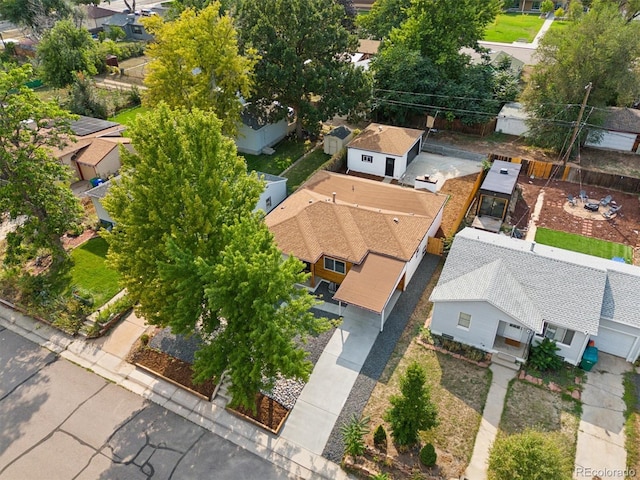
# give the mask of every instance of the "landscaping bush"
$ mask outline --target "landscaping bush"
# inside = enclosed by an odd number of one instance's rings
[[[384,425],[379,425],[374,432],[373,440],[374,444],[377,448],[386,448],[387,442],[387,434],[383,426]]]
[[[433,444],[429,443],[424,445],[420,451],[419,455],[420,461],[423,465],[429,467],[433,467],[436,463],[437,459],[437,455]]]
[[[545,337],[540,343],[531,347],[528,363],[530,367],[541,372],[552,370],[555,371],[559,370],[563,365],[563,359],[556,354],[559,349],[556,344],[556,342]]]
[[[120,298],[105,308],[100,311],[96,318],[96,322],[100,324],[104,324],[110,321],[113,317],[126,311],[132,308],[134,304],[133,300],[130,296],[125,294]]]
[[[386,473],[380,472],[375,474],[370,477],[370,480],[391,480],[391,477]]]
[[[345,447],[345,453],[352,456],[354,459],[358,456],[363,454],[365,449],[364,437],[369,431],[368,425],[369,421],[369,417],[364,417],[360,419],[354,414],[350,420],[350,421],[342,425],[341,430]]]

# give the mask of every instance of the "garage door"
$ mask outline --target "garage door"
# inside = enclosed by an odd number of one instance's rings
[[[416,143],[408,153],[407,158],[407,165],[409,165],[412,161],[418,154],[420,150],[420,143],[419,139]]]
[[[627,333],[617,331],[604,327],[600,326],[598,335],[595,339],[596,346],[600,351],[624,358],[626,359],[637,337]]]

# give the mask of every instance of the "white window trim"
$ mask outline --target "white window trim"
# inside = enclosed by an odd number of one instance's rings
[[[373,163],[373,157],[372,155],[368,155],[362,154],[361,159],[362,162],[369,163]]]
[[[457,323],[457,327],[465,330],[469,330],[472,318],[471,314],[466,313],[464,312],[460,312],[459,315]],[[463,318],[463,316],[469,317],[464,319],[464,320],[469,322],[467,326],[463,325],[460,323]]]
[[[571,343],[564,343],[565,338],[570,331],[574,334],[570,337],[572,342],[575,335],[575,331],[565,327],[562,327],[558,325],[546,322],[544,324],[543,331],[541,337],[543,338],[547,338],[554,341],[558,344],[566,346],[571,346]],[[553,330],[553,336],[548,338],[547,334],[550,326]],[[556,339],[559,331],[562,331],[561,340]]]
[[[346,275],[346,263],[343,261],[330,257],[325,256],[323,261],[324,269],[342,275]],[[341,271],[335,269],[335,264],[339,263],[343,265],[343,270],[345,271],[339,272]],[[328,260],[332,262],[333,264],[333,268],[327,266],[327,262]]]

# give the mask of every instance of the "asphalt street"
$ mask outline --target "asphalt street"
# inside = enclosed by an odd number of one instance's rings
[[[145,399],[109,382],[0,326],[0,480],[81,480],[204,479],[281,480],[295,478],[283,470],[226,440]]]

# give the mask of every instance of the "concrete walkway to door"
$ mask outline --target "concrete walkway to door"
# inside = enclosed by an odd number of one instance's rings
[[[597,477],[603,480],[625,478],[626,458],[624,422],[625,404],[623,400],[623,374],[630,369],[630,364],[623,359],[600,352],[598,362],[586,376],[586,381],[582,394],[583,409],[578,433],[574,479],[591,479]]]

